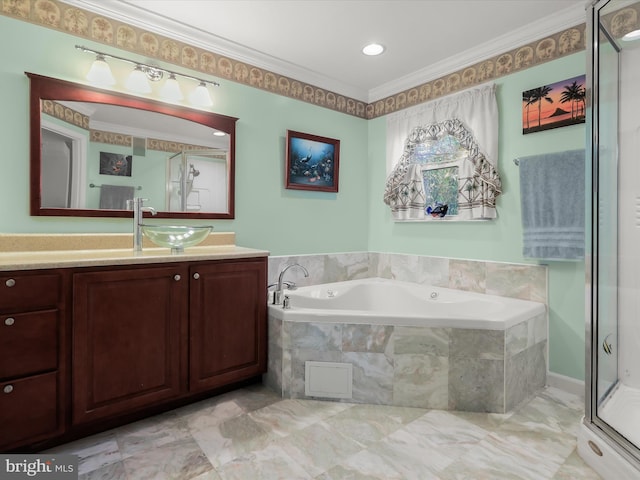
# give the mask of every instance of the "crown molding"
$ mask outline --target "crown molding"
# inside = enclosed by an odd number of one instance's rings
[[[124,2],[105,2],[101,0],[59,0],[63,3],[95,13],[184,43],[196,47],[260,68],[346,96],[363,102],[367,101],[368,93],[365,89],[361,89],[311,70],[301,67],[204,31],[156,14]]]
[[[185,25],[173,20],[124,2],[106,2],[99,0],[59,0],[62,2],[184,43],[196,47],[260,68],[370,104],[490,58],[585,22],[586,18],[586,8],[572,6],[506,34],[495,38],[457,55],[369,90],[361,89],[314,71],[304,68],[196,28]]]
[[[574,7],[570,7],[550,16],[541,19],[509,33],[498,37],[452,57],[377,87],[370,90],[367,102],[371,103],[409,89],[493,57],[569,28],[585,22],[586,18],[586,10]]]

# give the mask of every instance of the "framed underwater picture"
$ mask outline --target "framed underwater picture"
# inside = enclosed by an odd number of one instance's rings
[[[330,192],[338,192],[340,140],[287,130],[286,141],[286,174],[285,185],[287,189],[308,190]]]
[[[132,171],[132,155],[127,155],[100,151],[99,160],[99,173],[104,175],[127,176],[131,177]]]

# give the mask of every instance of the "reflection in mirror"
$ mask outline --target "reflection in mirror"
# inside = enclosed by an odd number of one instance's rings
[[[111,216],[132,216],[126,209],[126,200],[136,196],[148,198],[147,205],[155,207],[160,218],[234,218],[234,177],[235,118],[175,106],[100,90],[28,73],[31,79],[32,151],[31,176],[31,209],[33,215]]]
[[[169,157],[168,163],[167,210],[188,212],[199,211],[227,211],[226,181],[227,175],[227,150],[211,148],[203,150],[182,151]]]

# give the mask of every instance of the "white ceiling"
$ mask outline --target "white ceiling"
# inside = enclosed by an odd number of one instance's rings
[[[80,7],[199,47],[369,103],[467,66],[484,59],[584,22],[587,0],[266,0],[62,0]],[[378,57],[367,57],[359,51],[368,42],[385,44],[386,52]]]

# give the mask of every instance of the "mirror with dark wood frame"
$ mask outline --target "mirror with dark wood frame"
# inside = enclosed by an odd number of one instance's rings
[[[144,204],[156,208],[159,218],[234,219],[235,135],[236,118],[105,90],[26,72],[30,80],[30,129],[31,164],[30,179],[30,208],[32,216],[130,217],[133,213],[126,207],[126,200],[135,196],[149,199]]]

